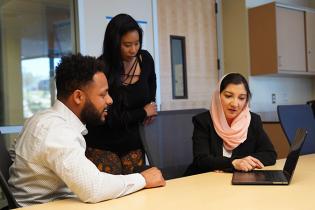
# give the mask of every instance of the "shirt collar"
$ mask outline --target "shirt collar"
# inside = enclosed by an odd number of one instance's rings
[[[65,104],[58,100],[56,100],[56,101],[52,108],[55,111],[61,114],[67,121],[71,127],[72,127],[82,134],[82,135],[86,135],[88,132],[87,128],[86,127],[76,115],[68,108]]]

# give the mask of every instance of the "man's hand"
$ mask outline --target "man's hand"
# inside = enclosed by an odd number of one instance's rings
[[[152,188],[154,187],[165,186],[166,183],[160,171],[160,170],[155,167],[153,167],[141,172],[141,174],[144,178],[146,182],[145,188]]]
[[[232,164],[233,166],[236,170],[245,171],[245,172],[250,171],[256,168],[260,169],[264,167],[264,166],[258,159],[251,156],[248,156],[241,159],[236,159],[232,161]]]

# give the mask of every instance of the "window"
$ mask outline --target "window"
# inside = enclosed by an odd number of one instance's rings
[[[173,99],[186,99],[188,98],[187,91],[187,84],[186,65],[185,44],[185,37],[175,36],[170,36],[171,56],[172,81],[172,89]]]
[[[73,0],[35,0],[31,1],[19,0],[13,0],[11,1],[5,1],[0,4],[0,44],[1,48],[0,59],[0,126],[17,125],[22,125],[25,119],[31,116],[36,112],[50,107],[54,103],[56,95],[54,79],[54,70],[62,55],[75,52],[74,27],[74,11]]]

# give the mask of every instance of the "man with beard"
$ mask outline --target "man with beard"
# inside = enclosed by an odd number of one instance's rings
[[[108,91],[108,84],[105,75],[102,71],[104,64],[95,58],[78,54],[70,56],[63,57],[60,64],[56,67],[56,77],[57,99],[52,108],[37,113],[25,123],[23,131],[15,142],[10,152],[14,161],[10,169],[10,178],[8,182],[13,194],[20,205],[24,206],[66,198],[77,197],[82,201],[93,203],[123,196],[144,188],[164,186],[165,182],[158,168],[151,168],[142,172],[128,175],[113,175],[102,172],[89,160],[85,156],[86,145],[83,135],[87,134],[86,123],[95,124],[104,123],[107,113],[107,107],[113,103]]]

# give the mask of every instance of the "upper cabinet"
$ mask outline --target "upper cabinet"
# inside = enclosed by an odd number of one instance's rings
[[[305,72],[306,70],[305,44],[304,19],[304,12],[296,10],[283,8],[281,7],[276,7],[276,35],[278,62],[278,70],[280,71]]]
[[[276,5],[275,2],[249,9],[249,28],[250,50],[251,74],[254,75],[277,74],[290,74],[311,75],[315,75],[315,24],[315,18],[314,13],[304,11],[304,10],[285,7]]]

